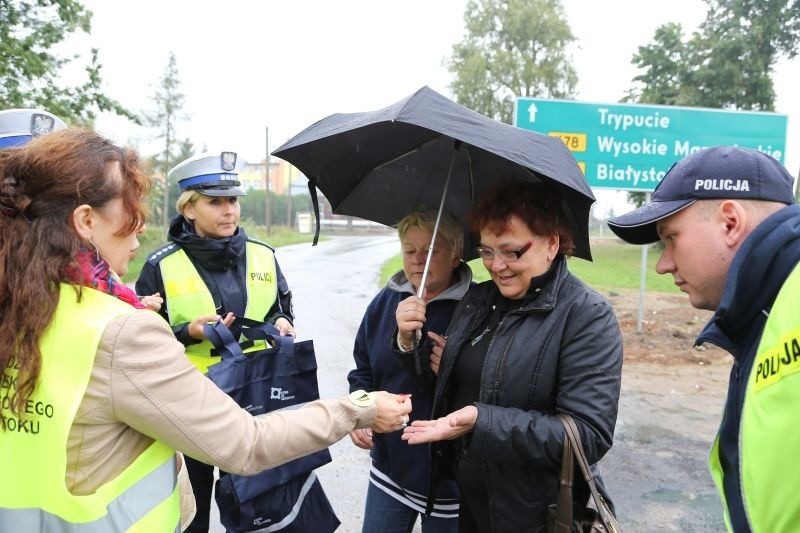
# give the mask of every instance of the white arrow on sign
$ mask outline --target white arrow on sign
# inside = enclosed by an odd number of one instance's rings
[[[536,119],[536,113],[538,110],[534,102],[532,102],[528,108],[529,116],[529,122],[534,123]]]

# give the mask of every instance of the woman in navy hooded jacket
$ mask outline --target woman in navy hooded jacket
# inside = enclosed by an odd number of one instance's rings
[[[415,296],[422,281],[422,276],[436,221],[437,212],[423,208],[405,217],[398,225],[404,269],[393,275],[369,305],[362,320],[354,345],[355,369],[348,374],[350,390],[384,390],[413,395],[413,407],[410,420],[428,418],[432,404],[434,376],[428,362],[431,347],[424,334],[418,347],[398,345],[396,313],[406,300]],[[362,533],[406,533],[411,531],[419,515],[423,515],[426,507],[430,473],[428,451],[423,447],[413,447],[401,441],[400,434],[374,434],[369,430],[354,430],[350,435],[355,445],[369,450],[372,460]],[[456,306],[471,284],[471,270],[462,260],[463,232],[458,222],[449,215],[443,213],[433,248],[423,296],[427,306],[427,319],[422,330],[444,333]],[[422,532],[427,533],[455,533],[458,529],[458,498],[455,482],[442,483],[436,492],[431,515],[422,517]]]

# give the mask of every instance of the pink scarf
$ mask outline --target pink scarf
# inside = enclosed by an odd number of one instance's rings
[[[139,309],[147,309],[145,305],[140,302],[134,291],[127,287],[116,275],[112,275],[111,270],[107,262],[97,256],[96,252],[85,249],[80,249],[75,259],[79,268],[69,268],[64,273],[66,281],[95,289],[113,296]]]

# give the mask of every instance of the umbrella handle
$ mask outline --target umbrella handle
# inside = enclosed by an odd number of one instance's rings
[[[417,296],[422,299],[431,259],[431,251],[433,250],[441,219],[449,185],[455,161],[455,157],[461,146],[461,141],[456,139],[454,142],[454,149],[450,161],[446,179],[443,189],[442,196],[433,231],[432,237],[427,256],[420,285],[418,289]]]

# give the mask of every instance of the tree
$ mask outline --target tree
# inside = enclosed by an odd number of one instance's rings
[[[783,57],[792,58],[797,55],[800,42],[800,0],[705,0],[709,7],[706,18],[698,30],[685,40],[680,24],[669,23],[657,28],[652,43],[639,47],[631,62],[643,72],[634,78],[634,85],[625,100],[638,103],[691,106],[740,110],[774,110],[775,94],[771,75],[775,64]],[[627,198],[637,205],[643,201],[644,193],[629,193]]]
[[[165,219],[168,223],[176,213],[175,204],[180,193],[179,188],[176,183],[167,183],[163,177],[163,173],[159,170],[159,178],[154,181],[151,193],[148,197],[148,208],[154,220],[158,221],[162,225]],[[175,151],[172,157],[173,165],[190,157],[195,154],[195,149],[193,144],[188,138],[179,142]],[[149,159],[150,169],[163,168],[162,152]],[[163,214],[166,212],[166,220]]]
[[[631,61],[646,72],[635,77],[633,82],[638,82],[637,86],[629,91],[623,102],[633,102],[663,105],[687,105],[694,98],[686,92],[692,90],[689,83],[690,71],[691,44],[683,41],[683,27],[676,23],[668,23],[656,29],[652,43],[638,48],[638,52]]]
[[[517,96],[533,96],[553,98],[571,98],[574,94],[577,75],[566,50],[574,37],[567,23],[560,0],[469,0],[465,12],[466,35],[463,41],[453,46],[453,54],[445,64],[455,78],[450,87],[459,103],[485,115],[511,124],[514,102]]]
[[[774,110],[775,93],[771,77],[774,65],[783,56],[790,58],[796,57],[800,30],[800,0],[706,0],[709,6],[708,16],[701,26],[700,43],[695,52],[693,80],[697,90],[697,105],[706,107],[729,108],[741,110]]]
[[[657,29],[652,43],[639,48],[631,61],[644,72],[633,79],[639,86],[630,92],[629,100],[647,103],[743,110],[773,110],[775,97],[771,76],[774,65],[782,57],[794,58],[797,54],[800,37],[800,0],[705,0],[709,7],[706,19],[691,37],[684,42],[680,24],[669,23]]]
[[[168,172],[180,159],[176,153],[176,123],[186,117],[182,112],[185,97],[180,91],[180,82],[175,53],[171,51],[166,69],[159,82],[159,87],[152,99],[156,105],[156,111],[148,117],[148,123],[152,126],[159,129],[159,134],[155,138],[163,143],[164,150],[152,158],[154,170],[163,177],[161,188],[162,205],[160,210],[161,214],[161,222],[164,227],[168,226],[170,209],[170,190],[171,186],[168,179]],[[193,147],[187,139],[179,150]]]
[[[98,49],[91,48],[89,65],[85,67],[86,79],[81,85],[74,87],[64,87],[61,77],[62,67],[81,57],[80,53],[62,58],[50,52],[76,31],[90,32],[92,13],[75,0],[0,0],[0,109],[27,107],[41,107],[70,122],[88,125],[92,124],[98,112],[107,111],[126,117],[136,123],[140,123],[139,117],[102,92],[101,66],[98,60]]]

